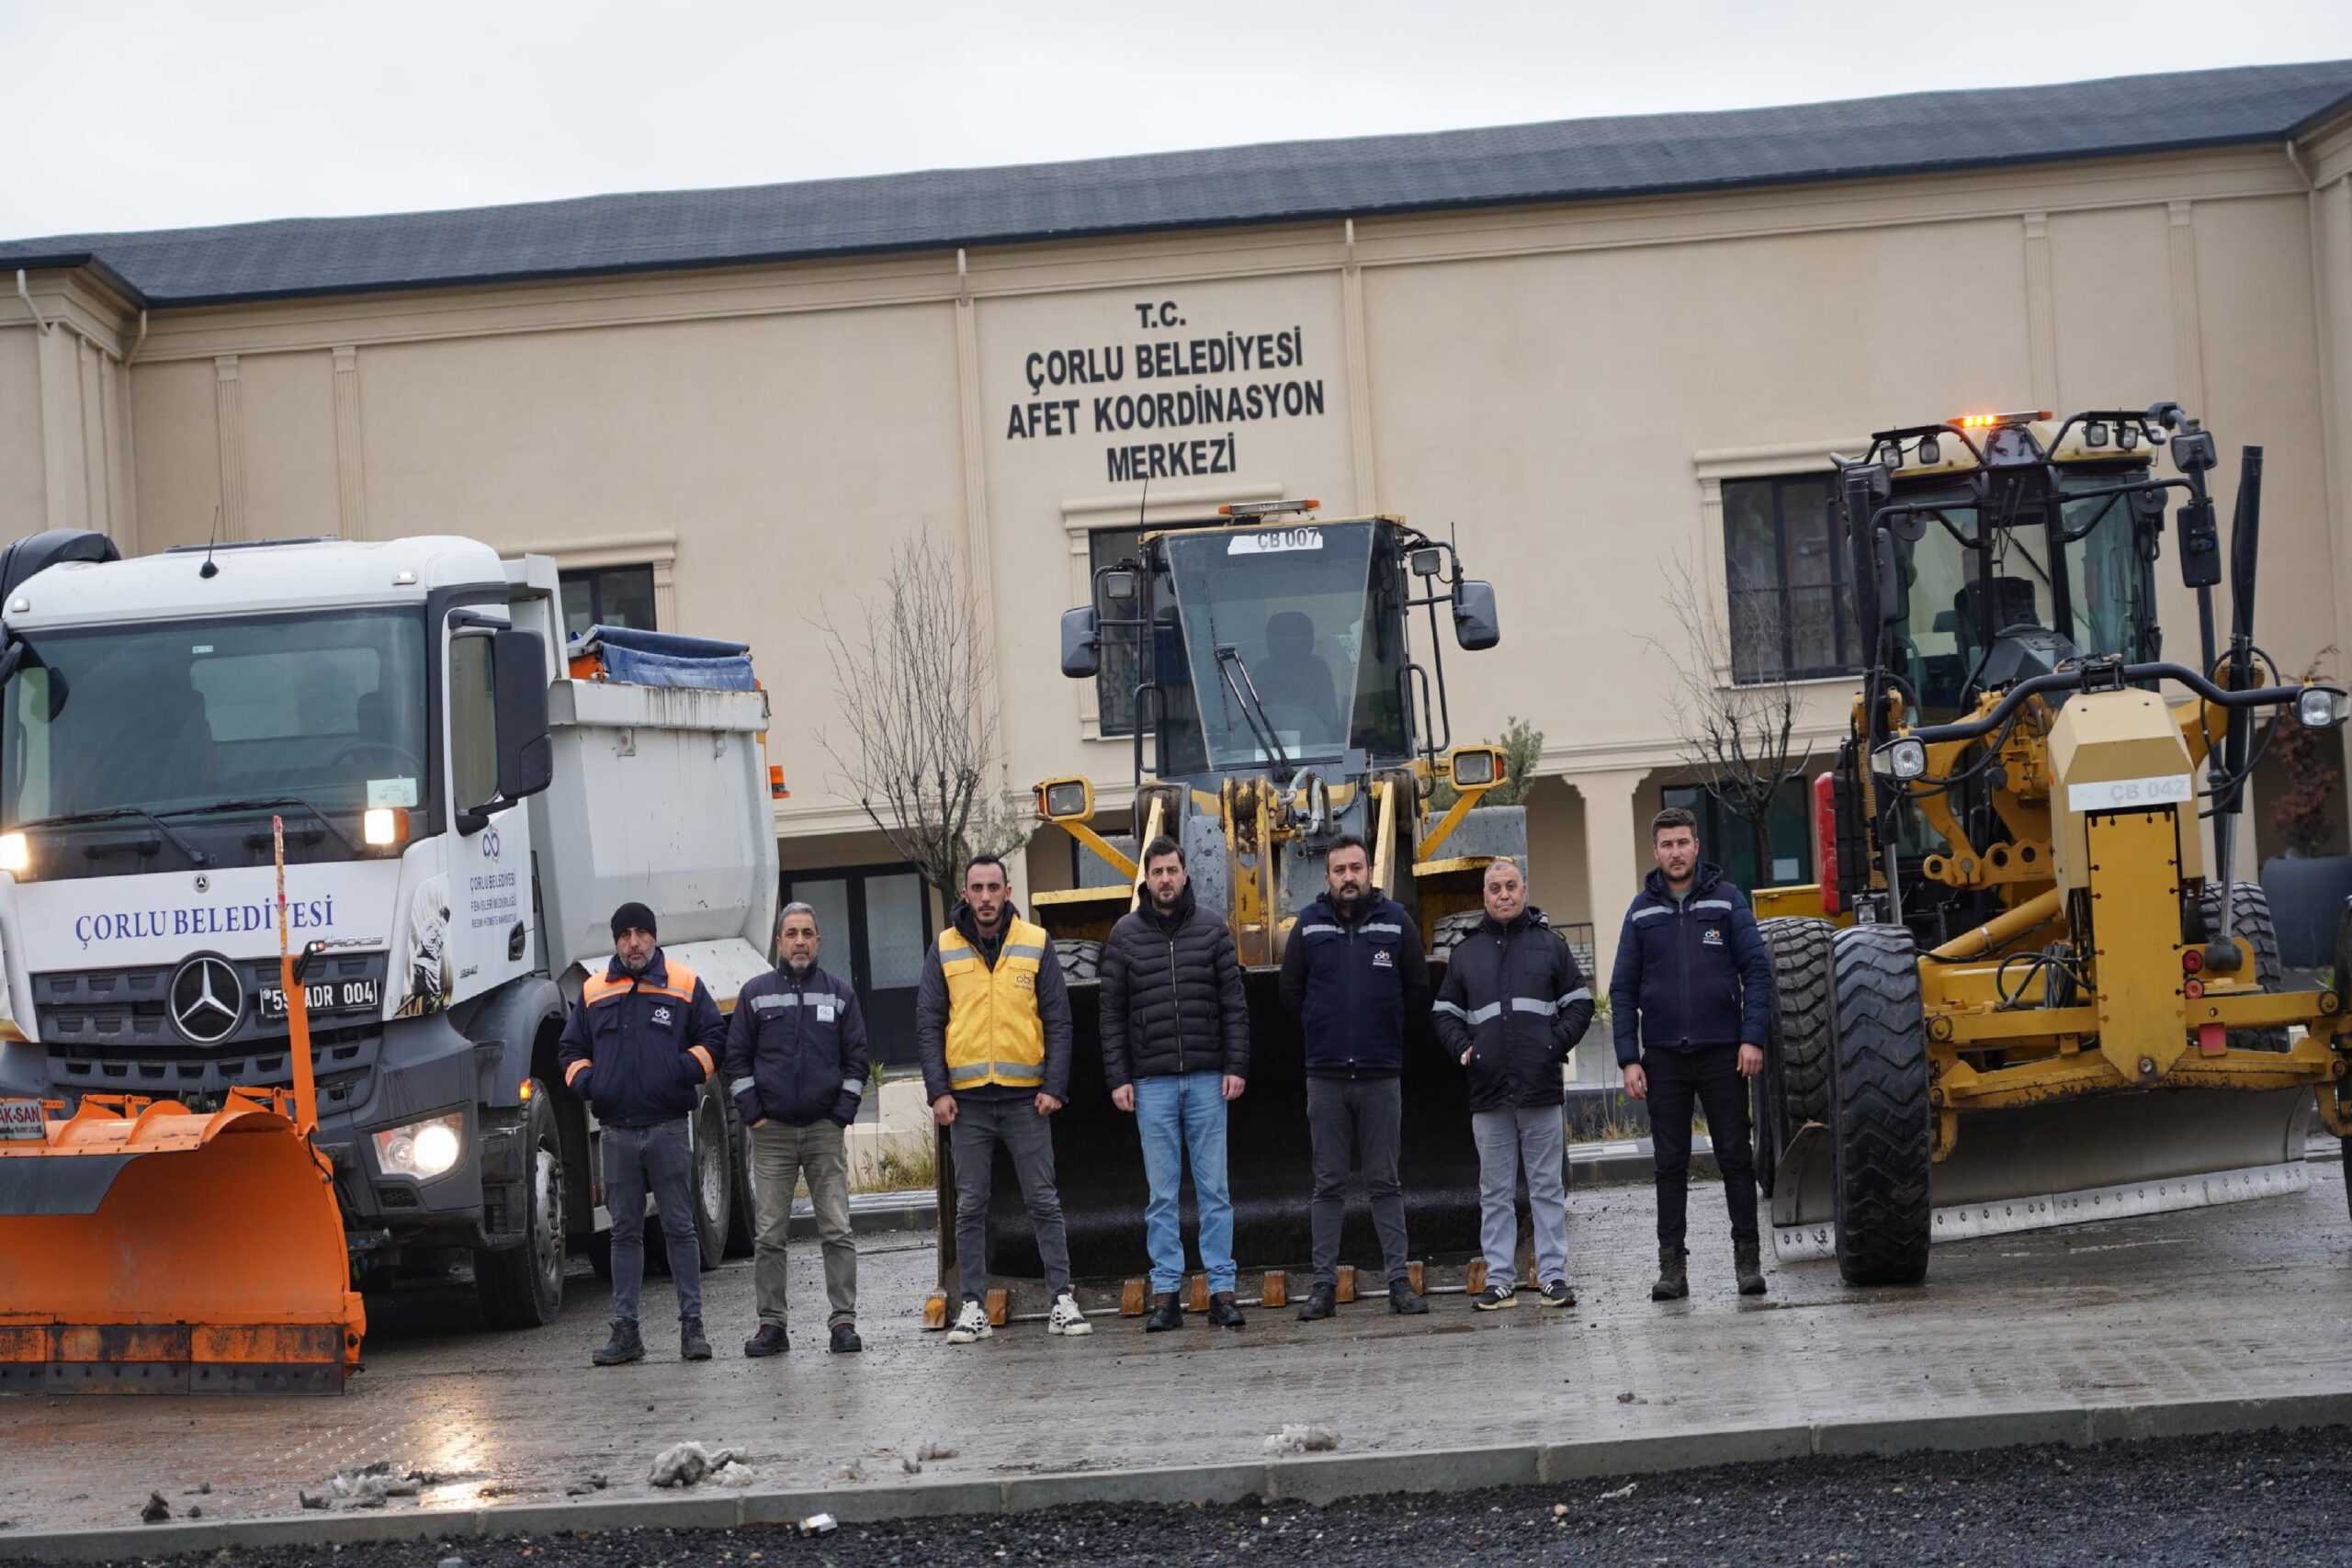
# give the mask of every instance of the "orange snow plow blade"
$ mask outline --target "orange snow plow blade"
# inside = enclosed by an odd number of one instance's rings
[[[193,1114],[176,1101],[87,1095],[70,1119],[51,1101],[30,1135],[28,1101],[1,1104],[0,1180],[0,1393],[338,1393],[356,1365],[365,1322],[360,1296],[350,1291],[344,1230],[328,1168],[296,1123],[294,1095],[233,1090],[219,1112]]]

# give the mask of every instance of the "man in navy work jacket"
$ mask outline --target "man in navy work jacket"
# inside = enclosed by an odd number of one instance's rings
[[[754,1279],[759,1326],[742,1348],[747,1357],[765,1357],[789,1350],[786,1325],[786,1243],[796,1184],[806,1176],[821,1244],[829,1309],[830,1351],[854,1354],[864,1348],[855,1330],[857,1257],[850,1216],[845,1128],[854,1120],[867,1084],[869,1043],[854,988],[816,965],[821,941],[815,910],[796,901],[783,910],[778,926],[778,964],[742,986],[728,1030],[722,1061],[727,1085],[750,1135],[757,1233]]]
[[[1431,1014],[1438,1039],[1466,1070],[1475,1143],[1480,1164],[1482,1250],[1488,1269],[1487,1284],[1472,1300],[1478,1311],[1515,1307],[1516,1190],[1522,1169],[1530,1197],[1540,1305],[1558,1308],[1577,1304],[1566,1277],[1566,1212],[1563,1068],[1592,1019],[1593,998],[1575,958],[1541,910],[1526,902],[1527,886],[1517,862],[1498,856],[1483,872],[1484,919],[1453,950]]]
[[[1747,1081],[1762,1070],[1774,996],[1770,957],[1746,897],[1713,864],[1702,864],[1693,814],[1669,807],[1653,818],[1653,848],[1657,864],[1627,911],[1610,987],[1615,1048],[1627,1094],[1648,1100],[1657,1195],[1660,1273],[1651,1293],[1655,1301],[1679,1300],[1688,1294],[1685,1224],[1693,1101],[1703,1109],[1730,1214],[1738,1291],[1744,1295],[1763,1294]]]
[[[1339,1254],[1351,1166],[1360,1168],[1381,1247],[1392,1313],[1426,1314],[1427,1303],[1409,1283],[1405,1209],[1398,1174],[1404,1041],[1407,1021],[1429,1007],[1430,987],[1419,934],[1407,910],[1374,887],[1364,841],[1351,835],[1340,838],[1327,854],[1327,892],[1301,909],[1285,949],[1280,984],[1283,1005],[1299,1021],[1303,1039],[1314,1179],[1310,1213],[1315,1280],[1311,1294],[1297,1314],[1301,1322],[1330,1317],[1335,1310]]]
[[[605,1198],[612,1218],[610,1246],[615,1305],[611,1337],[592,1357],[599,1367],[642,1360],[645,1353],[638,1322],[643,1267],[644,1203],[649,1186],[657,1202],[678,1299],[682,1359],[707,1360],[712,1353],[701,1320],[700,1260],[691,1187],[692,1155],[688,1124],[702,1084],[712,1077],[728,1026],[703,982],[683,963],[666,959],[657,942],[655,916],[646,905],[628,901],[611,917],[616,955],[604,972],[589,975],[561,1036],[560,1057],[567,1088],[593,1104],[599,1122]]]

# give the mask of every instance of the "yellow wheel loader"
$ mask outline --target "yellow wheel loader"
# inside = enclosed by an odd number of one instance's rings
[[[1037,812],[1089,851],[1079,888],[1037,894],[1031,912],[1052,935],[1071,991],[1078,1036],[1069,1104],[1054,1123],[1073,1268],[1080,1278],[1142,1273],[1147,1185],[1133,1117],[1114,1109],[1104,1083],[1096,1014],[1101,942],[1135,902],[1139,847],[1162,833],[1184,845],[1195,897],[1228,919],[1245,968],[1253,1034],[1248,1092],[1231,1106],[1228,1136],[1237,1261],[1246,1269],[1307,1262],[1311,1178],[1301,1043],[1276,995],[1280,961],[1297,908],[1321,892],[1328,848],[1345,833],[1368,843],[1375,883],[1412,912],[1436,965],[1478,919],[1484,867],[1496,855],[1526,855],[1524,810],[1478,805],[1505,773],[1498,748],[1451,745],[1440,634],[1441,612],[1462,649],[1487,649],[1500,639],[1491,585],[1464,577],[1453,547],[1387,515],[1321,520],[1312,501],[1222,508],[1219,514],[1145,531],[1135,558],[1098,572],[1096,604],[1063,615],[1063,673],[1132,684],[1136,714],[1133,832],[1110,838],[1096,829],[1093,784],[1072,776],[1036,785]],[[1462,1071],[1438,1049],[1424,1017],[1410,1025],[1404,1077],[1404,1185],[1416,1254],[1469,1253],[1476,1246],[1476,1168]],[[990,1271],[1033,1277],[1041,1269],[1012,1179],[1000,1174],[990,1215]],[[1351,1214],[1342,1256],[1376,1257],[1367,1215]],[[1427,612],[1422,647],[1408,637],[1415,611]],[[1430,804],[1441,781],[1456,793],[1442,811]]]
[[[2149,409],[1988,415],[1879,433],[1863,457],[1839,460],[1836,521],[1850,549],[1855,613],[1870,656],[1836,769],[1817,781],[1825,917],[1766,919],[1778,983],[1775,1027],[1756,1095],[1758,1170],[1770,1177],[1776,1250],[1783,1259],[1834,1256],[1847,1281],[1866,1286],[1921,1280],[1934,1241],[2202,1205],[2302,1188],[2309,1114],[2341,1136],[2352,1028],[2345,1010],[2347,931],[2339,924],[2335,990],[2285,990],[2262,888],[2226,878],[2260,720],[2331,728],[2345,721],[2345,692],[2283,682],[2253,640],[2262,453],[2245,448],[2231,545],[2227,642],[2214,625],[2224,553],[2207,477],[2217,464],[2214,436],[2167,402]],[[2170,513],[2175,558],[2201,610],[2196,663],[2166,661],[2154,613],[2154,571]]]

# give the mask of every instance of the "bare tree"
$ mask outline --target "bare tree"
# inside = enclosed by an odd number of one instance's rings
[[[1804,663],[1805,649],[1824,646],[1834,651],[1836,632],[1833,590],[1821,591],[1817,615],[1800,592],[1744,582],[1736,565],[1730,567],[1729,605],[1718,602],[1688,556],[1677,554],[1664,600],[1676,630],[1672,646],[1650,640],[1673,672],[1672,716],[1682,760],[1708,794],[1748,828],[1759,880],[1770,878],[1772,863],[1771,809],[1781,785],[1804,775],[1813,756],[1810,742],[1798,746],[1801,696],[1785,672]]]
[[[819,730],[816,739],[835,765],[842,792],[855,799],[895,852],[951,905],[960,894],[964,867],[971,854],[1010,854],[1026,842],[1031,827],[1003,790],[999,726],[984,623],[956,556],[924,533],[895,549],[876,598],[860,600],[856,617],[845,632],[823,608],[811,623],[829,638],[840,725]]]

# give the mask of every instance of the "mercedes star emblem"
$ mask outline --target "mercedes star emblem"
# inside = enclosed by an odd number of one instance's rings
[[[199,1045],[220,1043],[236,1030],[241,1020],[244,1002],[243,987],[232,964],[220,957],[206,955],[189,959],[175,973],[167,1001],[172,1020],[184,1037]]]
[[[195,891],[200,895],[209,892],[209,875],[199,872],[195,878]]]

